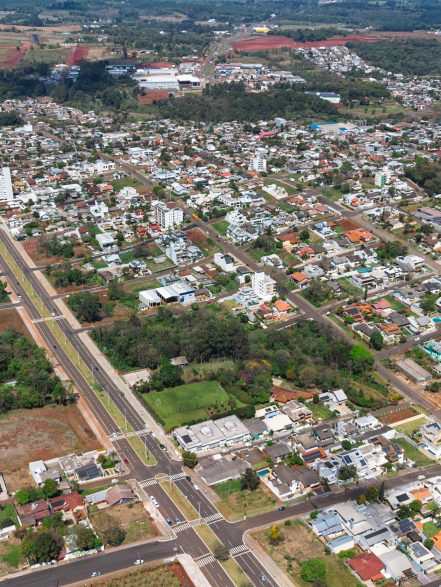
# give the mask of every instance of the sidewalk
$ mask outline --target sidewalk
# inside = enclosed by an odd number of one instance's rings
[[[210,584],[196,563],[189,554],[178,554],[176,558],[182,566],[193,583],[194,587],[210,587]]]
[[[247,530],[244,534],[243,538],[243,542],[256,557],[265,568],[270,576],[274,579],[279,587],[296,587],[294,583],[291,580],[279,567],[260,545],[251,535],[251,531]],[[260,528],[253,528],[253,532],[262,528],[265,528],[269,526],[264,526]]]

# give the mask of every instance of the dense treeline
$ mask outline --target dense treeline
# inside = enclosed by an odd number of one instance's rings
[[[317,387],[324,389],[343,387],[351,392],[351,378],[365,375],[373,366],[373,356],[363,347],[356,345],[352,347],[319,324],[309,321],[302,322],[292,328],[276,332],[251,328],[239,318],[203,307],[196,307],[184,314],[173,315],[169,309],[161,308],[156,316],[144,320],[134,316],[127,322],[117,322],[112,327],[95,329],[91,335],[118,369],[155,368],[154,383],[161,377],[161,385],[155,385],[155,389],[179,385],[181,381],[178,371],[170,365],[170,359],[184,354],[191,363],[208,363],[213,359],[225,358],[233,360],[235,367],[218,371],[215,376],[227,392],[246,404],[261,403],[268,400],[272,375],[282,376],[301,388]],[[355,391],[350,395],[363,406],[363,395]]]
[[[378,82],[367,81],[350,75],[345,78],[342,78],[326,72],[307,71],[302,74],[306,81],[305,89],[313,91],[327,91],[339,93],[344,104],[349,104],[353,102],[363,103],[367,100],[379,101],[388,97],[390,93],[385,86]]]
[[[441,162],[432,162],[422,159],[417,161],[415,166],[405,168],[405,175],[427,191],[429,195],[441,194]]]
[[[370,64],[395,73],[401,73],[405,75],[417,75],[421,76],[430,75],[441,75],[441,44],[435,40],[427,39],[419,39],[401,40],[395,39],[388,41],[383,41],[372,43],[366,43],[352,42],[348,44],[348,47],[353,50],[361,57]]]
[[[48,68],[47,64],[41,64],[34,66],[27,66],[14,70],[10,70],[0,69],[0,99],[2,100],[26,97],[35,97],[47,94],[46,86],[39,78],[44,75],[48,75]]]
[[[17,126],[23,124],[23,120],[19,114],[15,111],[8,111],[6,112],[0,112],[0,127],[9,126]]]
[[[11,409],[40,407],[53,402],[61,403],[70,400],[69,395],[58,378],[53,374],[51,365],[46,356],[44,350],[36,345],[22,334],[11,330],[0,333],[0,413],[5,413]]]
[[[291,87],[279,87],[257,94],[245,92],[242,84],[238,83],[231,84],[218,84],[214,86],[207,86],[202,95],[188,95],[182,98],[157,102],[158,115],[162,118],[167,118],[208,122],[239,121],[255,121],[280,116],[290,119],[313,117],[319,115],[323,118],[335,117],[337,110],[333,105],[317,97],[309,95],[297,88]]]

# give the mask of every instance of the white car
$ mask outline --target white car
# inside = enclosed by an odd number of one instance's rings
[[[101,574],[101,572],[99,571],[93,571],[91,574],[91,578],[100,576]]]
[[[137,559],[134,561],[134,565],[140,565],[144,563],[144,560],[142,559]]]
[[[150,497],[150,501],[157,507],[159,507],[159,504],[156,498],[152,495]]]
[[[198,485],[194,484],[193,485],[193,486],[195,490],[199,490],[199,489]]]
[[[417,480],[421,481],[425,479],[426,478],[425,475],[421,475],[423,474],[419,475],[418,474]]]

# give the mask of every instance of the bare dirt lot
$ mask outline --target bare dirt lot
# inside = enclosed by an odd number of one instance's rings
[[[66,454],[74,453],[78,454],[101,447],[76,405],[62,406],[50,406],[29,410],[18,410],[12,411],[0,417],[0,470],[4,475],[7,487],[12,492],[31,483],[31,479],[28,472],[28,462],[40,459],[49,459]]]
[[[28,330],[16,309],[12,308],[13,309],[0,309],[0,332],[10,329],[13,329],[25,335],[26,337],[31,338],[31,336]]]
[[[393,424],[414,416],[418,415],[419,413],[418,411],[411,408],[406,409],[390,413],[380,417],[380,420],[386,424]]]

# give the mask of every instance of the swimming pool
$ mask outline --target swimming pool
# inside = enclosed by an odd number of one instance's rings
[[[266,468],[266,469],[261,470],[257,472],[257,473],[259,477],[264,477],[270,473],[270,469]]]
[[[432,317],[432,322],[436,323],[440,323],[441,321],[441,317],[437,316],[433,318]]]

